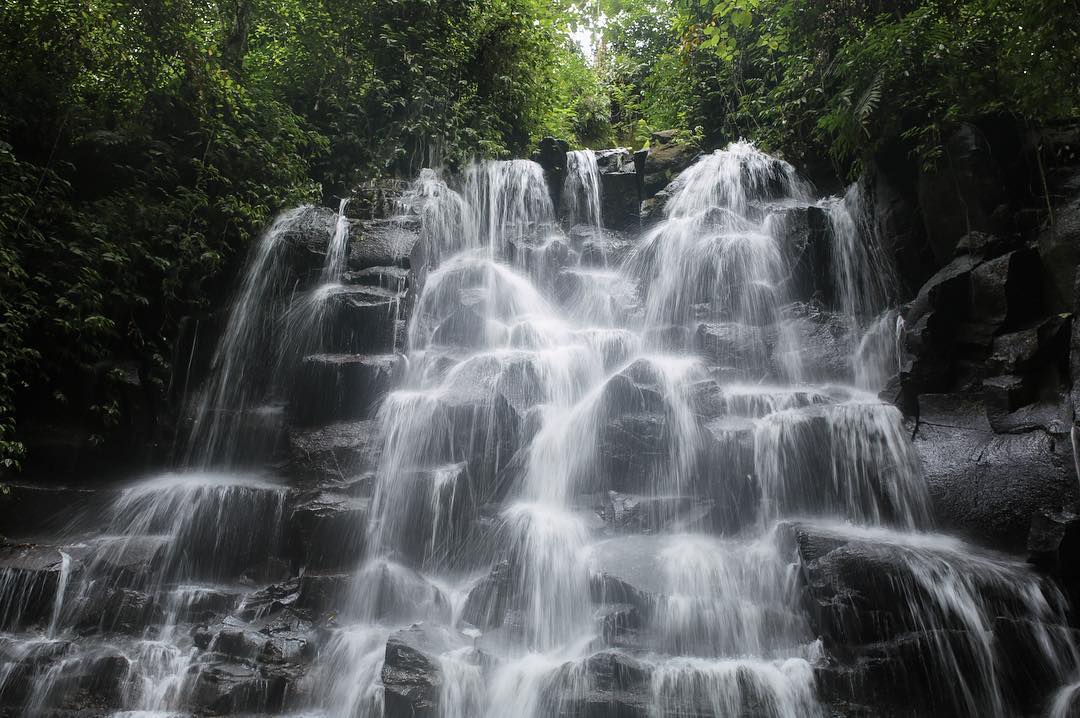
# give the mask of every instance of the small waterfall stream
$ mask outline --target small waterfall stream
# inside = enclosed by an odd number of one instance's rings
[[[452,180],[425,169],[405,194],[393,218],[369,222],[387,255],[356,271],[345,200],[336,214],[303,208],[279,216],[255,248],[195,413],[186,470],[115,488],[105,508],[74,521],[57,544],[24,549],[19,570],[0,571],[0,704],[26,715],[60,714],[77,693],[102,696],[98,715],[282,714],[335,717],[748,716],[770,718],[880,715],[977,716],[1035,715],[1016,693],[1023,668],[1052,682],[1034,709],[1059,718],[1075,709],[1077,654],[1061,594],[1018,561],[934,532],[922,469],[899,410],[876,397],[897,366],[897,316],[889,270],[856,187],[843,198],[818,201],[790,166],[739,142],[685,170],[661,220],[619,252],[603,239],[600,171],[591,151],[570,152],[559,216],[540,165],[522,160],[479,163]],[[296,456],[326,455],[293,440],[294,463],[274,459],[275,429],[282,419],[351,440],[329,454],[333,479],[313,486],[296,477]],[[826,216],[832,309],[798,294],[796,276],[805,238],[792,230],[812,211]],[[905,712],[874,713],[882,679],[935,689]],[[323,566],[295,549],[327,526],[326,544],[346,557]],[[309,257],[295,237],[316,220],[330,239]],[[351,372],[392,384],[389,394],[373,399]],[[420,240],[400,252],[395,241],[413,227]],[[334,371],[331,392],[316,381]],[[323,522],[340,505],[345,520]]]

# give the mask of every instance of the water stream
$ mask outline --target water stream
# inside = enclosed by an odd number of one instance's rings
[[[926,486],[900,412],[875,395],[896,368],[897,317],[889,271],[855,188],[843,199],[819,201],[791,167],[739,142],[703,158],[683,174],[662,218],[625,252],[591,251],[602,236],[599,169],[591,151],[570,153],[559,217],[540,166],[523,160],[480,163],[449,181],[426,169],[405,195],[397,222],[416,221],[426,263],[409,274],[388,270],[391,322],[411,308],[401,369],[368,425],[378,457],[350,500],[364,507],[366,520],[335,539],[358,548],[356,565],[321,573],[285,557],[291,499],[310,490],[264,471],[240,474],[235,467],[254,414],[274,419],[308,355],[334,356],[340,321],[334,298],[359,289],[381,308],[386,298],[348,273],[350,224],[342,201],[314,286],[296,281],[285,246],[307,209],[278,217],[254,251],[198,405],[186,470],[117,489],[93,531],[74,523],[52,554],[35,559],[51,570],[47,592],[30,573],[0,572],[0,702],[42,716],[80,691],[103,695],[104,714],[282,713],[339,717],[405,715],[392,656],[413,646],[437,679],[420,701],[431,716],[744,716],[784,718],[839,715],[830,675],[870,706],[880,697],[838,668],[854,641],[875,646],[878,664],[923,668],[937,676],[934,715],[1019,716],[1009,682],[1017,649],[1063,689],[1039,703],[1047,715],[1066,716],[1075,702],[1077,656],[1060,594],[1018,561],[934,532]],[[815,210],[827,216],[832,307],[795,296],[792,220]],[[815,596],[853,584],[855,593],[830,595],[837,616],[869,604],[875,626],[823,618],[810,608]],[[335,602],[316,630],[300,607],[320,580],[336,582]],[[1009,650],[998,633],[1005,624],[1023,626]],[[36,621],[27,618],[45,595],[53,597]],[[384,356],[403,350],[394,338]]]

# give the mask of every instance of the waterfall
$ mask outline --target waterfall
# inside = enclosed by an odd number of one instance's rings
[[[567,153],[567,173],[563,183],[562,194],[567,226],[571,227],[581,224],[594,228],[601,228],[601,196],[599,171],[595,154],[592,150],[576,150]]]
[[[426,169],[401,194],[393,217],[360,223],[330,209],[301,208],[279,216],[253,248],[195,412],[187,468],[115,487],[52,544],[15,548],[0,579],[0,699],[31,713],[68,710],[79,691],[94,685],[116,713],[314,714],[328,718],[435,715],[451,718],[625,715],[795,718],[894,713],[885,686],[906,685],[915,715],[1002,716],[1075,711],[1079,654],[1068,626],[1064,597],[1021,562],[936,532],[921,464],[899,410],[875,395],[898,368],[898,317],[890,271],[858,186],[839,199],[819,200],[791,166],[742,141],[703,157],[679,177],[659,224],[622,241],[633,247],[622,261],[589,245],[602,237],[599,171],[592,151],[570,152],[560,202],[554,203],[541,166],[526,160],[479,162],[453,176]],[[252,447],[259,426],[287,424],[287,452]],[[252,454],[264,459],[258,470],[238,470]]]

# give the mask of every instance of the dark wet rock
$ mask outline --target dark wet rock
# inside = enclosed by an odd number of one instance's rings
[[[643,195],[645,199],[651,198],[667,186],[681,172],[695,162],[702,152],[695,144],[675,142],[674,131],[665,131],[655,134],[644,163],[643,184]]]
[[[487,576],[480,579],[470,590],[461,613],[462,620],[484,630],[501,626],[510,607],[513,596],[512,573],[510,563],[504,560],[496,564]]]
[[[850,381],[852,373],[851,356],[851,340],[848,328],[839,316],[822,308],[814,303],[794,303],[783,308],[776,330],[776,348],[773,354],[773,371],[783,375],[787,367],[798,366],[802,368],[804,378],[816,381]]]
[[[982,396],[987,418],[993,431],[997,433],[1020,433],[1040,429],[1057,435],[1066,434],[1072,419],[1072,407],[1069,395],[1060,390],[1055,397],[1044,388],[1040,397],[1039,376],[1011,374],[985,378],[982,383]]]
[[[357,354],[321,354],[307,357],[303,360],[293,384],[288,413],[298,421],[305,424],[373,416],[381,400],[389,391],[403,366],[403,356],[396,354],[373,355]]]
[[[572,226],[569,232],[569,239],[574,249],[579,253],[581,264],[589,266],[616,266],[630,256],[636,244],[626,233],[614,229],[597,228],[582,224]]]
[[[589,580],[589,588],[591,601],[598,605],[615,605],[632,606],[642,615],[647,617],[652,613],[656,599],[654,595],[636,587],[619,577],[609,573],[601,572],[591,574]]]
[[[41,482],[5,481],[0,496],[0,535],[9,539],[27,537],[63,527],[80,509],[101,503],[110,496],[110,492],[83,487],[59,485]]]
[[[62,569],[63,557],[55,547],[26,544],[0,544],[0,629],[7,630],[22,628],[47,620],[51,614]]]
[[[601,401],[602,411],[608,415],[617,415],[624,412],[651,412],[662,411],[665,405],[663,396],[662,379],[656,369],[647,360],[637,360],[608,380],[604,387]]]
[[[308,569],[321,570],[343,569],[357,564],[363,554],[371,499],[328,491],[320,491],[298,503],[293,509],[289,519],[289,528],[295,557]]]
[[[548,136],[543,138],[540,142],[537,151],[533,153],[532,160],[537,163],[543,168],[546,181],[552,195],[552,201],[558,208],[560,197],[560,191],[563,186],[567,170],[567,154],[569,150],[569,144],[564,140]]]
[[[782,208],[771,212],[768,220],[770,229],[779,240],[789,272],[787,282],[787,294],[791,299],[808,300],[816,294],[831,292],[832,280],[829,270],[828,244],[829,220],[825,209],[816,206]]]
[[[434,718],[438,715],[439,699],[442,677],[437,661],[395,635],[388,640],[385,660],[382,671],[382,681],[384,686],[385,716],[389,718]]]
[[[290,458],[289,467],[290,475],[300,478],[319,480],[330,480],[343,485],[376,465],[381,445],[378,426],[375,419],[337,422],[313,429],[291,427],[289,433]]]
[[[918,182],[918,198],[930,245],[939,262],[948,261],[961,237],[972,231],[981,231],[993,234],[1008,230],[996,213],[999,206],[1006,203],[1008,199],[1001,171],[994,157],[987,139],[979,129],[972,125],[964,124],[946,141],[944,157],[935,171],[920,175]]]
[[[600,481],[598,488],[634,493],[661,490],[660,484],[665,478],[672,442],[665,414],[658,412],[627,412],[609,419],[600,428],[596,449]]]
[[[914,186],[906,176],[907,172],[897,173],[897,167],[906,164],[903,160],[889,162],[887,158],[881,158],[887,161],[875,161],[870,164],[865,186],[871,193],[873,200],[873,209],[882,242],[893,259],[899,278],[904,286],[906,296],[912,296],[939,267],[927,240],[926,227],[916,208],[917,202]]]
[[[955,251],[956,255],[968,254],[979,260],[992,260],[1018,248],[1019,240],[1015,237],[994,235],[976,231],[963,235],[957,244]]]
[[[337,213],[328,207],[310,206],[302,209],[297,219],[287,225],[281,239],[286,249],[288,263],[293,273],[305,280],[316,278],[324,265],[327,248],[334,235],[337,221]]]
[[[927,633],[913,633],[865,647],[862,654],[851,662],[818,667],[815,671],[819,692],[833,701],[839,700],[849,705],[871,705],[871,712],[854,714],[886,718],[948,718],[964,714],[964,708],[958,705],[952,696],[953,687],[941,685],[941,668],[928,659],[943,643],[956,649],[965,672],[976,670],[975,657],[966,651],[965,634],[960,631],[936,631]]]
[[[1025,329],[1000,335],[994,338],[991,353],[986,363],[988,370],[1005,374],[1029,372],[1039,366],[1059,364],[1061,369],[1065,370],[1064,356],[1067,356],[1071,333],[1071,317],[1055,315],[1044,319],[1038,323]]]
[[[296,604],[300,595],[300,578],[291,578],[281,583],[270,585],[247,594],[243,598],[242,604],[236,613],[237,617],[247,621],[255,620],[264,616],[282,611]]]
[[[1038,282],[1038,259],[1032,250],[1013,251],[985,262],[974,269],[971,275],[972,307],[972,320],[998,328],[1006,325],[1017,326],[1035,316],[1040,308],[1040,297],[1030,289]]]
[[[1031,515],[1041,510],[1056,510],[1076,499],[1074,464],[1069,439],[1040,429],[1018,434],[995,434],[987,418],[984,406],[976,399],[959,396],[924,395],[919,397],[920,421],[915,436],[914,446],[921,456],[938,525],[944,528],[961,531],[994,545],[1019,550],[1024,547]]]
[[[513,264],[524,269],[540,283],[548,282],[572,262],[571,249],[562,235],[556,232],[554,227],[540,226],[528,228],[525,232],[512,235],[506,245],[508,260]]]
[[[640,219],[642,227],[652,227],[666,217],[666,207],[671,198],[678,190],[680,183],[676,180],[641,202]]]
[[[332,291],[326,298],[326,314],[320,327],[323,335],[319,347],[328,352],[353,353],[374,353],[398,351],[404,348],[407,317],[410,311],[410,294],[396,288],[389,289],[365,285],[344,285]]]
[[[694,347],[705,355],[716,365],[762,371],[767,365],[769,356],[775,345],[776,339],[775,331],[770,327],[763,327],[734,323],[707,322],[698,324],[694,337]]]
[[[596,152],[597,163],[600,174],[601,196],[601,215],[604,226],[612,229],[634,231],[638,229],[640,222],[640,183],[632,155],[624,148]]]
[[[348,603],[351,592],[355,587],[354,578],[351,574],[343,573],[334,574],[320,573],[306,573],[300,578],[299,593],[295,605],[299,608],[317,616],[325,613],[336,614],[345,607]]]
[[[601,651],[582,661],[565,664],[554,677],[550,689],[550,704],[557,707],[557,715],[573,716],[577,718],[643,718],[651,714],[652,698],[649,689],[649,672],[647,667],[633,658],[617,651]]]
[[[1075,274],[1080,260],[1080,172],[1074,171],[1069,180],[1064,183],[1061,202],[1054,208],[1053,219],[1038,235],[1038,249],[1043,275],[1043,290],[1049,305],[1054,311],[1068,311],[1072,309],[1074,297],[1073,291]]]
[[[235,660],[239,662],[254,662],[262,653],[268,638],[246,622],[230,616],[226,617],[209,644],[209,650],[221,657]]]
[[[379,220],[350,220],[348,264],[349,268],[354,271],[375,267],[399,266],[410,267],[412,253],[420,238],[420,224],[419,217],[394,217],[389,219]]]
[[[615,532],[650,533],[666,529],[681,530],[698,530],[711,527],[717,507],[713,499],[690,496],[646,496],[609,491],[596,496],[593,508],[609,530]]]
[[[713,500],[714,504],[707,516],[706,527],[715,532],[732,533],[756,520],[760,502],[760,490],[755,473],[755,426],[753,420],[730,416],[723,416],[712,419],[704,424],[705,456],[703,463],[705,494]]]
[[[905,319],[910,324],[914,324],[928,313],[934,310],[942,311],[957,320],[970,314],[971,303],[970,274],[980,262],[977,258],[965,254],[956,257],[938,271],[923,285],[905,313]]]
[[[404,292],[412,286],[413,276],[409,269],[396,266],[375,266],[356,271],[345,272],[342,277],[342,281],[346,284],[352,284],[373,287],[400,294]]]
[[[164,620],[164,611],[154,597],[144,592],[127,589],[118,589],[111,592],[100,609],[100,613],[84,614],[83,620],[108,633],[121,633],[131,635],[141,635],[150,625],[158,625]]]
[[[1032,516],[1027,537],[1028,561],[1040,570],[1055,578],[1063,588],[1073,605],[1080,596],[1080,516],[1075,511],[1075,507],[1064,507],[1057,509],[1041,509]]]
[[[384,540],[397,547],[399,552],[417,565],[433,562],[440,566],[459,558],[458,552],[466,546],[470,527],[476,515],[478,503],[474,494],[469,467],[464,462],[423,469],[403,471],[396,477],[399,500],[396,505],[398,519],[384,529]]]
[[[214,662],[199,668],[192,690],[191,702],[203,711],[213,714],[259,714],[278,713],[282,710],[285,699],[292,683],[287,675],[279,672],[271,672],[247,663],[231,662]]]
[[[645,638],[644,634],[647,624],[645,616],[637,607],[627,604],[613,604],[600,609],[596,618],[600,635],[605,645],[618,648],[644,648]]]
[[[521,445],[521,434],[524,417],[523,405],[529,403],[516,393],[524,389],[525,385],[512,386],[512,382],[501,382],[494,392],[488,387],[480,388],[477,384],[470,389],[467,383],[455,383],[454,388],[441,394],[438,408],[446,419],[445,426],[449,427],[449,445],[433,447],[431,453],[425,454],[435,460],[443,459],[448,463],[465,462],[472,480],[477,502],[481,503],[499,489],[495,479],[500,471],[507,466]]]
[[[388,640],[381,678],[385,691],[385,718],[416,718],[425,717],[436,718],[439,714],[440,692],[444,678],[438,656],[456,645],[445,630],[419,624],[392,634]],[[480,656],[474,655],[473,659],[480,660]]]

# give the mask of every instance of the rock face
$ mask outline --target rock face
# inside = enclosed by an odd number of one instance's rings
[[[1080,191],[1074,168],[1051,172],[1050,214],[1038,206],[1030,211],[1047,215],[1041,229],[1021,212],[1007,210],[1009,184],[985,135],[966,125],[949,140],[941,169],[919,179],[918,199],[929,243],[940,268],[926,280],[903,312],[904,336],[898,401],[911,417],[915,446],[921,453],[939,524],[1013,551],[1023,551],[1031,523],[1059,514],[1076,500],[1078,488],[1071,435],[1074,426],[1076,361],[1074,321],[1076,267],[1080,256],[1073,251],[1071,229]],[[881,217],[903,243],[918,237],[911,227],[904,228],[901,193],[878,187],[878,206],[894,204],[895,213]]]
[[[944,157],[938,171],[921,175],[918,187],[918,198],[926,226],[929,243],[939,264],[947,262],[961,237],[970,232],[977,231],[1000,234],[1010,229],[1006,221],[1009,212],[998,211],[1007,201],[1005,186],[999,165],[994,158],[987,137],[974,125],[964,125],[946,141]]]
[[[681,172],[692,164],[701,153],[700,148],[692,144],[679,143],[675,141],[675,131],[669,130],[653,133],[650,139],[650,146],[645,159],[642,182],[643,188],[643,199],[650,199],[667,186]]]
[[[604,150],[596,153],[601,185],[601,213],[603,224],[610,229],[634,231],[638,230],[641,196],[641,179],[630,151],[624,148]]]
[[[1080,169],[1068,174],[1059,184],[1057,190],[1060,199],[1052,217],[1038,235],[1038,250],[1043,269],[1044,295],[1050,307],[1059,310],[1072,310],[1074,297],[1074,277],[1076,269],[1080,262]]]

